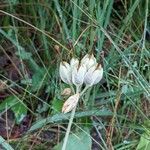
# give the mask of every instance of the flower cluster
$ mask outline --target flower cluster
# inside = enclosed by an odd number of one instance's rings
[[[76,106],[79,100],[80,96],[84,93],[87,88],[92,86],[96,84],[102,79],[103,73],[103,69],[101,65],[97,63],[96,59],[93,54],[91,55],[88,54],[84,56],[80,62],[77,58],[72,58],[70,62],[71,63],[68,63],[64,61],[60,63],[59,73],[62,81],[70,85],[75,85],[78,90],[77,89],[76,94],[73,95],[68,98],[65,102],[63,106],[62,111],[63,113],[67,113],[77,107]],[[70,89],[68,88],[63,91],[62,95],[65,95],[71,93]],[[84,90],[79,94],[80,91],[83,84],[85,84],[86,85]]]
[[[64,82],[70,85],[74,84],[77,87],[79,87],[83,85],[84,83],[87,86],[92,86],[96,84],[102,79],[103,73],[103,69],[101,65],[97,63],[96,59],[93,54],[91,55],[88,54],[84,56],[80,62],[77,58],[72,58],[70,62],[71,63],[68,63],[64,61],[60,63],[60,67],[59,70],[60,76],[63,82]]]

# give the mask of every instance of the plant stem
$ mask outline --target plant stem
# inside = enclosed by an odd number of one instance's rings
[[[86,86],[80,94],[81,97],[90,86],[86,85]]]
[[[69,135],[71,128],[74,117],[76,109],[76,107],[72,110],[69,122],[65,136],[65,138],[63,144],[62,150],[66,150],[67,143]]]
[[[76,109],[77,105],[76,105],[74,109],[72,110],[71,114],[68,125],[67,129],[64,140],[62,148],[62,150],[66,150],[67,143],[69,135],[73,121]],[[78,86],[76,86],[76,93],[79,93],[80,87]]]

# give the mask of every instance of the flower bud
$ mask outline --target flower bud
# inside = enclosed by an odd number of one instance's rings
[[[95,65],[89,69],[85,75],[84,82],[85,84],[91,86],[97,84],[99,81],[100,83],[101,78],[102,80],[103,72],[103,68],[101,67],[102,66],[97,64]]]
[[[79,96],[80,96],[78,92],[77,94],[70,96],[65,102],[62,108],[62,112],[65,113],[69,112],[74,109],[77,104],[79,100]]]
[[[86,65],[87,70],[90,68],[95,64],[96,64],[96,59],[93,54],[91,55],[87,54],[82,58],[81,63],[82,64]]]
[[[83,65],[75,65],[72,70],[72,81],[74,85],[79,86],[83,84],[84,78],[86,71],[86,66],[82,64]]]
[[[71,88],[66,88],[62,91],[61,95],[63,96],[67,96],[71,95],[72,91]]]
[[[79,60],[78,59],[73,57],[70,62],[70,63],[71,68],[75,67],[74,66],[79,64]]]
[[[71,81],[71,68],[69,64],[66,62],[64,61],[60,63],[59,72],[60,76],[62,81],[68,84],[69,84],[73,83]]]

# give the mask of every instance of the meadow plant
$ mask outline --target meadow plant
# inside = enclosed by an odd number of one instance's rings
[[[77,58],[72,58],[70,62],[71,63],[68,63],[64,61],[60,63],[60,66],[59,71],[61,80],[67,84],[69,84],[72,88],[75,87],[75,90],[73,89],[75,91],[74,95],[70,96],[65,102],[62,108],[62,112],[65,113],[72,111],[67,130],[64,141],[63,145],[62,150],[65,150],[66,148],[67,143],[71,127],[75,113],[78,102],[80,98],[86,91],[89,87],[91,87],[96,84],[99,83],[103,76],[103,69],[101,65],[97,63],[96,59],[92,53],[92,55],[86,54],[82,59],[80,62]],[[84,89],[81,88],[84,86]]]

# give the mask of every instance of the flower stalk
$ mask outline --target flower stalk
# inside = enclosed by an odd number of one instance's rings
[[[73,121],[77,106],[78,102],[80,98],[86,91],[89,87],[91,87],[96,84],[102,79],[103,73],[103,69],[100,64],[99,65],[96,61],[96,59],[93,54],[91,55],[88,54],[84,56],[80,62],[77,58],[72,58],[70,62],[70,64],[66,62],[61,62],[60,65],[59,71],[61,80],[67,84],[72,88],[72,91],[74,91],[74,86],[76,87],[76,91],[74,95],[70,96],[65,102],[62,108],[62,112],[65,113],[67,113],[71,111],[71,114],[68,125],[64,140],[62,148],[62,150],[66,150],[67,143],[69,135]],[[85,87],[82,91],[82,85],[85,84]]]
[[[67,129],[64,140],[62,148],[62,150],[66,150],[67,143],[69,135],[73,121],[75,114],[77,105],[76,105],[71,112],[71,114],[68,125]],[[77,86],[76,89],[76,94],[79,93],[79,86]]]
[[[69,121],[67,129],[64,140],[62,148],[62,150],[66,150],[67,143],[69,135],[73,121],[75,115],[76,109],[76,105],[74,109],[73,107],[73,111],[72,109],[71,114]]]

